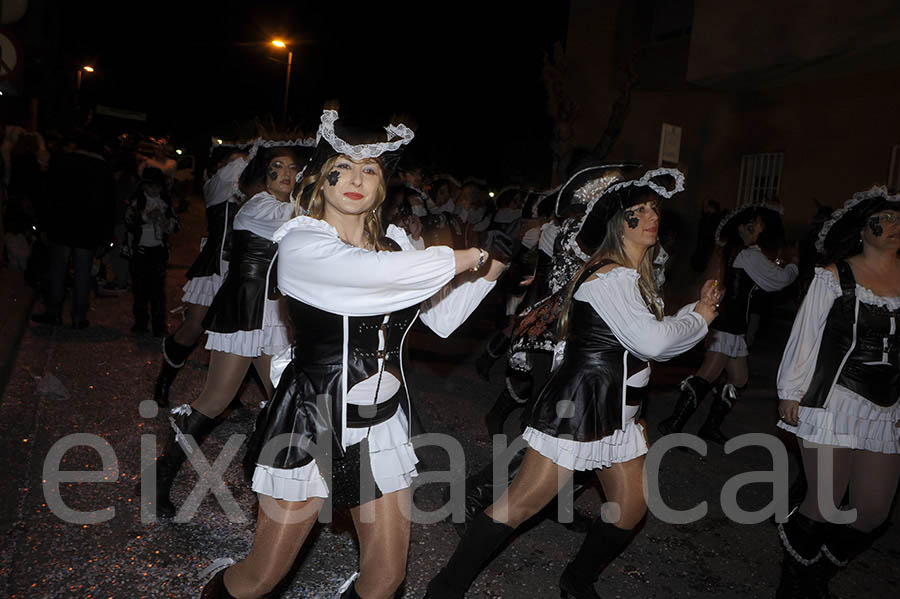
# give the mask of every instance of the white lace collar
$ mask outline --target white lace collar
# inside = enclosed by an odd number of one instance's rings
[[[856,282],[856,296],[859,301],[866,304],[885,308],[889,310],[900,310],[900,296],[895,297],[875,295],[871,290]],[[824,268],[815,267],[815,277],[825,281],[829,289],[836,297],[842,294],[840,283],[831,272]]]

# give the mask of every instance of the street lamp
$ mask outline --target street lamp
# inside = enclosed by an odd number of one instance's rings
[[[283,119],[286,123],[287,117],[287,113],[289,89],[292,63],[292,51],[283,40],[277,39],[271,41],[273,46],[282,49],[288,49],[288,56],[286,74],[285,85],[283,97]]]
[[[80,92],[82,81],[82,73],[84,72],[93,73],[95,69],[91,65],[86,65],[77,71],[77,81],[76,88],[77,92]]]

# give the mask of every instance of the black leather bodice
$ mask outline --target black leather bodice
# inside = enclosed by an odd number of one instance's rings
[[[843,295],[836,299],[828,315],[817,357],[815,375],[800,405],[811,407],[823,407],[834,384],[838,384],[878,405],[886,407],[894,405],[900,397],[900,310],[893,310],[860,302],[856,296],[856,282],[850,267],[846,262],[838,262],[837,266]]]
[[[726,269],[724,277],[725,293],[720,303],[719,314],[708,328],[738,335],[742,335],[747,333],[749,307],[752,294],[759,289],[757,285],[744,269],[733,267],[733,259]]]
[[[248,331],[262,328],[266,298],[277,299],[275,276],[277,269],[273,262],[277,249],[277,244],[246,230],[237,230],[232,233],[231,259],[228,272],[203,321],[204,328],[219,333],[231,333],[241,330]]]
[[[562,364],[553,374],[533,406],[525,415],[526,424],[540,431],[554,436],[569,435],[576,441],[592,442],[609,435],[623,426],[622,418],[625,403],[639,404],[643,390],[625,387],[628,376],[645,368],[648,364],[630,355],[604,320],[589,303],[573,299],[569,319],[569,330]]]

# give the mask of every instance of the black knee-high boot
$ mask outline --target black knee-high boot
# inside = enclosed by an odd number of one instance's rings
[[[559,581],[562,599],[600,599],[593,586],[604,568],[619,555],[633,538],[635,531],[622,529],[597,517],[594,521],[575,557],[566,567]]]
[[[827,599],[831,597],[829,589],[829,582],[841,568],[845,567],[853,559],[868,549],[872,544],[877,536],[876,532],[864,532],[847,525],[841,525],[828,523],[823,525],[823,535],[824,541],[822,547],[823,558],[818,562],[816,569],[814,598],[819,599]]]
[[[488,433],[492,439],[494,435],[503,433],[505,423],[510,414],[517,408],[521,407],[529,401],[532,392],[533,382],[530,372],[521,372],[508,367],[505,382],[505,387],[485,417],[485,423]]]
[[[497,550],[516,530],[511,527],[497,522],[482,512],[468,525],[466,533],[445,567],[427,585],[426,599],[462,599],[481,569]]]
[[[200,599],[237,599],[232,595],[230,594],[224,582],[224,574],[227,569],[225,570],[220,570],[203,588]]]
[[[699,430],[698,435],[705,440],[724,445],[728,439],[721,431],[720,427],[724,419],[730,412],[738,400],[738,391],[734,385],[730,384],[724,384],[715,395],[715,399],[706,420]]]
[[[658,424],[658,430],[664,434],[678,433],[682,431],[686,423],[709,392],[711,384],[700,376],[693,375],[681,382],[681,392],[671,415]]]
[[[161,369],[156,381],[154,392],[154,399],[160,407],[167,407],[169,403],[169,394],[171,385],[180,370],[184,365],[187,358],[196,345],[185,346],[177,343],[173,335],[165,338],[162,345],[163,360]]]
[[[501,331],[499,331],[491,337],[485,350],[476,360],[476,369],[478,373],[485,381],[489,381],[491,368],[496,361],[498,359],[505,354],[508,347],[510,339]]]
[[[172,485],[177,474],[187,457],[181,440],[182,436],[191,435],[199,447],[205,437],[215,427],[215,419],[208,417],[193,409],[189,414],[182,414],[171,418],[172,425],[164,451],[155,461],[156,475],[155,504],[157,515],[165,517],[173,517],[177,510],[169,497]]]
[[[778,525],[779,536],[784,548],[780,582],[776,592],[776,599],[807,599],[815,596],[813,592],[816,577],[818,573],[816,567],[822,558],[821,548],[824,523],[813,521],[796,510],[790,514],[787,522]]]

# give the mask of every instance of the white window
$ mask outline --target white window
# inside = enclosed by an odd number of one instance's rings
[[[762,153],[760,154],[747,154],[742,157],[736,206],[741,206],[748,203],[774,202],[779,197],[781,185],[784,153]]]
[[[887,184],[888,189],[893,193],[898,193],[900,190],[900,145],[894,145],[892,149],[891,158],[889,169],[889,174]]]

